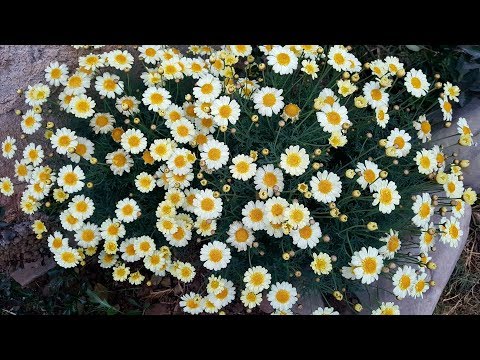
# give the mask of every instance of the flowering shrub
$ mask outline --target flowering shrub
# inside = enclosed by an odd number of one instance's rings
[[[365,54],[349,47],[308,45],[276,46],[229,45],[217,50],[207,46],[189,46],[187,54],[166,46],[144,45],[131,52],[119,49],[100,53],[97,47],[79,46],[81,53],[76,70],[54,61],[45,70],[45,82],[31,85],[23,92],[28,111],[17,111],[27,140],[22,159],[13,164],[18,181],[26,183],[21,199],[21,209],[27,214],[48,213],[55,223],[49,229],[38,219],[33,224],[34,232],[46,240],[58,265],[69,269],[94,261],[116,281],[138,285],[168,274],[189,285],[196,279],[201,287],[182,296],[180,305],[186,313],[217,313],[237,298],[248,309],[256,308],[265,297],[278,314],[290,314],[300,295],[318,292],[328,301],[330,294],[358,310],[348,294],[385,277],[391,278],[397,298],[420,297],[432,286],[427,269],[436,268],[429,255],[438,241],[454,248],[463,234],[459,225],[466,204],[476,202],[476,193],[462,184],[462,169],[470,165],[467,159],[460,160],[440,144],[430,145],[432,126],[456,126],[460,145],[472,146],[472,135],[466,119],[457,119],[453,125],[452,103],[457,101],[461,89],[419,68],[406,69],[399,58],[367,59]],[[395,303],[373,303],[372,314],[397,314],[399,307]],[[12,158],[17,150],[16,140],[8,136],[2,142],[3,157]],[[0,181],[2,195],[10,196],[15,192],[12,180],[4,177]],[[49,146],[40,145],[34,138],[42,127]],[[429,114],[440,107],[444,118],[434,124]],[[332,307],[318,308],[313,314],[339,314]],[[436,212],[442,216],[440,223],[433,223],[431,217]]]

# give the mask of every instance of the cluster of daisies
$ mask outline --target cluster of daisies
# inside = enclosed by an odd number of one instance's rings
[[[229,45],[216,48],[192,44],[185,55],[179,49],[158,45],[142,45],[133,51],[122,49],[100,52],[101,46],[75,45],[82,54],[75,69],[54,61],[45,70],[45,81],[20,91],[30,109],[17,112],[26,146],[13,168],[18,185],[7,177],[0,178],[0,192],[7,197],[21,191],[20,206],[24,214],[33,215],[50,208],[60,224],[49,231],[43,222],[35,219],[32,228],[40,240],[45,237],[58,265],[69,269],[97,259],[99,266],[110,271],[113,281],[151,285],[150,277],[169,274],[193,289],[205,278],[198,291],[190,291],[181,296],[180,306],[186,313],[221,313],[236,298],[250,311],[268,300],[275,314],[292,314],[295,305],[300,306],[303,289],[292,280],[279,278],[275,266],[269,267],[261,260],[272,257],[300,280],[302,273],[310,273],[311,284],[341,300],[350,280],[370,285],[384,275],[390,277],[396,298],[421,297],[434,284],[427,270],[436,268],[430,254],[437,240],[456,247],[462,235],[459,223],[466,204],[474,204],[478,195],[463,185],[462,170],[470,163],[447,154],[441,145],[430,146],[432,123],[422,101],[442,89],[438,102],[445,126],[452,126],[452,102],[458,102],[460,89],[448,82],[429,82],[425,73],[418,69],[407,70],[398,58],[390,56],[362,64],[350,47],[309,45]],[[116,198],[114,208],[107,209],[90,195],[111,179],[127,179],[121,185],[130,191],[127,197]],[[352,144],[354,153],[340,165],[331,160],[334,153],[342,154],[357,128],[364,132],[363,144]],[[372,220],[406,210],[412,209],[411,221],[397,228]],[[415,171],[425,186],[418,188],[418,195],[403,196],[400,180]],[[465,118],[457,120],[459,145],[472,146],[474,137]],[[399,314],[399,304],[380,302],[370,308],[372,314]],[[2,155],[12,160],[18,149],[16,139],[8,136],[2,141]],[[409,227],[418,238],[414,257],[401,251],[404,242],[411,253],[412,241],[401,232]],[[379,246],[352,246],[351,238],[365,236],[364,228]],[[65,112],[72,122],[52,121],[46,109]],[[338,315],[332,306],[316,309],[314,315]],[[41,128],[48,143],[31,141]],[[432,195],[426,190],[434,184],[446,195]],[[361,202],[365,212],[349,212],[349,207]],[[135,63],[140,61],[139,84],[134,83]],[[397,121],[400,112],[408,106],[406,123]],[[278,244],[278,253],[267,253],[266,245]],[[188,249],[190,262],[182,262],[182,248]],[[409,98],[399,105],[395,98],[406,92]],[[146,211],[144,204],[154,201],[155,211]],[[152,228],[146,228],[142,219],[151,219]],[[310,89],[305,98],[301,97],[303,89]],[[351,227],[348,223],[355,217],[358,221]],[[231,279],[231,272],[244,275]],[[374,138],[372,126],[381,137]],[[441,219],[432,220],[436,211]],[[378,157],[369,156],[375,150]]]

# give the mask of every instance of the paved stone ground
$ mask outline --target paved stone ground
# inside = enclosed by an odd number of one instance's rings
[[[55,45],[17,46],[0,46],[0,139],[4,138],[7,134],[16,137],[19,142],[19,147],[23,148],[30,139],[20,140],[21,130],[19,124],[19,119],[14,112],[16,108],[25,109],[24,99],[16,94],[17,88],[24,88],[29,84],[44,81],[44,68],[52,61],[57,60],[73,67],[79,52],[70,46]],[[437,283],[436,287],[428,292],[423,301],[417,301],[413,305],[407,298],[400,303],[403,314],[431,314],[463,248],[467,236],[469,216],[465,216],[462,225],[464,232],[464,237],[458,248],[454,249],[441,245],[433,255],[434,261],[444,266],[435,271],[433,277]],[[474,188],[478,191],[480,186],[480,153],[477,147],[466,148],[462,147],[451,147],[459,153],[461,158],[469,158],[473,164],[465,171],[465,184]],[[457,111],[454,117],[465,116],[476,133],[480,131],[480,100],[477,99],[462,109]],[[7,208],[6,219],[10,221],[19,221],[18,198],[13,197],[9,199],[0,196],[0,206]],[[322,302],[317,298],[312,297],[301,299],[302,308],[294,311],[303,314],[309,314],[319,306],[323,306]],[[7,161],[0,156],[0,176],[12,176],[11,160]],[[452,134],[457,130],[455,125],[449,129],[445,129],[435,135],[436,139]],[[33,278],[30,267],[22,277],[27,280]],[[386,293],[381,296],[382,301],[389,301],[389,295]],[[478,133],[474,140],[479,141]],[[17,157],[21,157],[21,153],[17,153]],[[465,212],[470,214],[470,208]]]

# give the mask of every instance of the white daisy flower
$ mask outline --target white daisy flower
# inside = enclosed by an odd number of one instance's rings
[[[101,224],[100,229],[101,233],[100,234],[102,238],[106,241],[116,241],[124,237],[126,233],[125,227],[120,221],[116,219],[111,219],[109,218]]]
[[[390,116],[388,113],[388,107],[384,105],[381,105],[375,108],[376,122],[381,128],[385,128],[388,123]]]
[[[15,175],[19,181],[28,182],[32,173],[33,169],[33,166],[26,163],[26,160],[20,160],[22,161],[15,160],[14,171],[15,171]]]
[[[122,114],[126,116],[130,116],[135,114],[139,112],[140,111],[139,107],[140,101],[139,101],[133,96],[124,96],[120,98],[117,98],[115,108]]]
[[[86,89],[90,87],[90,82],[91,80],[89,76],[82,72],[76,72],[67,78],[65,86],[64,91],[66,95],[70,95],[77,96],[85,93]]]
[[[68,150],[74,148],[78,145],[77,136],[75,132],[67,128],[63,127],[64,128],[57,129],[55,133],[51,136],[50,140],[53,149],[56,149],[57,153],[62,154],[66,154],[70,151]]]
[[[236,56],[241,56],[245,57],[251,54],[251,53],[253,49],[251,45],[228,45],[229,48],[233,55],[234,54]]]
[[[64,190],[66,192],[71,194],[79,191],[83,189],[84,185],[85,176],[83,170],[78,166],[73,167],[72,165],[66,165],[59,170],[57,182],[59,186],[61,186]]]
[[[179,175],[184,175],[190,172],[192,168],[192,162],[189,161],[190,156],[192,153],[187,149],[181,148],[177,148],[173,150],[173,151],[170,157],[167,162],[167,166],[174,174]]]
[[[106,72],[101,75],[96,77],[95,82],[95,88],[101,96],[105,96],[108,98],[114,98],[118,95],[122,94],[124,90],[124,85],[123,81],[121,81],[119,76]]]
[[[220,126],[225,126],[229,123],[235,125],[240,116],[240,107],[236,100],[231,99],[227,96],[222,96],[212,102],[211,110],[211,114],[216,124]]]
[[[208,189],[204,189],[197,192],[193,201],[194,211],[197,216],[203,219],[213,219],[217,218],[221,216],[223,206],[223,202],[220,197],[216,198],[212,190]]]
[[[341,131],[344,124],[352,125],[348,118],[348,112],[346,107],[341,105],[335,102],[332,106],[327,104],[323,106],[321,111],[316,112],[317,119],[324,131],[329,133]]]
[[[438,98],[438,103],[439,101],[440,108],[443,114],[443,117],[444,121],[451,121],[452,119],[452,113],[453,113],[452,109],[452,105],[448,100],[446,97],[444,99],[440,98]]]
[[[386,64],[391,75],[395,76],[399,70],[405,69],[404,68],[404,64],[400,62],[398,58],[393,56],[387,56],[384,60]]]
[[[272,285],[270,290],[268,294],[267,293],[267,298],[273,308],[277,310],[290,310],[293,305],[297,302],[297,293],[296,289],[290,283],[284,282],[278,283]]]
[[[392,302],[382,302],[379,308],[376,309],[372,311],[372,315],[400,315],[400,311],[399,306],[395,304]]]
[[[430,288],[429,284],[426,280],[427,274],[426,272],[417,276],[417,278],[411,289],[410,293],[412,297],[416,298],[419,297],[423,298],[423,294]]]
[[[414,269],[410,266],[406,265],[398,268],[392,278],[393,285],[394,287],[393,291],[394,295],[400,298],[404,298],[411,293],[411,290],[417,280],[417,276]]]
[[[464,201],[460,199],[456,199],[456,205],[452,207],[452,215],[458,219],[460,219],[463,217],[465,210],[465,201]]]
[[[133,166],[134,162],[130,155],[122,149],[118,150],[113,152],[106,155],[106,163],[110,165],[110,169],[114,175],[118,175],[121,176],[125,172],[129,173],[132,166]]]
[[[171,95],[166,89],[162,88],[153,87],[149,87],[143,94],[142,100],[144,105],[148,106],[148,110],[153,110],[151,111],[157,112],[160,110],[166,110],[171,103]]]
[[[45,78],[48,83],[53,86],[65,85],[68,78],[68,67],[64,64],[60,64],[56,61],[49,64],[45,70]]]
[[[226,306],[232,302],[235,298],[236,290],[233,284],[229,279],[228,281],[226,281],[225,285],[222,291],[217,294],[211,294],[208,296],[208,300],[209,300],[213,303],[214,303],[217,308],[221,308]]]
[[[393,155],[398,158],[406,156],[410,152],[411,146],[410,139],[411,141],[411,136],[404,130],[400,130],[396,128],[391,131],[391,132],[387,139],[386,148],[393,148]]]
[[[454,85],[447,81],[444,85],[443,88],[444,92],[448,98],[456,102],[459,102],[460,89],[458,86],[454,86]]]
[[[281,238],[284,236],[283,229],[283,224],[274,224],[267,221],[264,223],[265,229],[268,235],[273,237],[276,238]]]
[[[128,276],[130,273],[130,268],[128,267],[124,264],[120,264],[116,263],[118,264],[113,268],[113,271],[112,276],[114,281],[123,282],[127,280]]]
[[[358,176],[357,183],[365,190],[369,185],[370,191],[374,191],[375,186],[378,185],[377,179],[379,178],[380,170],[378,167],[378,165],[366,159],[364,163],[358,163],[355,170],[360,173],[359,178]]]
[[[8,197],[12,196],[14,193],[14,187],[12,182],[10,178],[6,177],[2,177],[1,179],[0,177],[0,193]]]
[[[135,179],[135,185],[138,191],[142,193],[147,193],[152,192],[156,185],[156,181],[153,176],[145,172],[141,172],[143,173],[138,174]]]
[[[141,259],[141,255],[136,251],[135,243],[136,243],[137,238],[131,238],[124,240],[120,245],[121,258],[125,261],[128,262],[133,262],[137,261]]]
[[[228,237],[226,242],[231,245],[239,251],[246,251],[248,247],[251,247],[255,238],[252,230],[245,226],[244,226],[242,222],[238,221],[234,221],[229,227],[227,233]]]
[[[279,197],[273,197],[266,200],[265,205],[265,211],[266,221],[276,224],[283,223],[286,219],[286,211],[290,205],[286,199]]]
[[[75,232],[75,240],[78,244],[78,246],[85,248],[94,247],[98,245],[100,240],[100,233],[97,225],[88,222]]]
[[[154,160],[159,161],[165,161],[169,159],[172,153],[174,148],[176,147],[176,143],[170,139],[155,139],[149,148],[150,153]]]
[[[72,268],[76,266],[80,261],[81,259],[80,255],[77,250],[67,246],[62,248],[56,253],[55,252],[54,258],[57,264],[62,267],[65,268]]]
[[[207,169],[211,169],[215,170],[219,169],[224,166],[228,162],[229,154],[230,154],[228,146],[224,143],[217,140],[209,140],[206,144],[202,146],[201,151],[201,159],[205,162]]]
[[[113,116],[111,114],[107,113],[96,113],[90,121],[90,126],[96,134],[106,134],[110,132],[114,129],[115,120]]]
[[[326,204],[330,202],[334,202],[341,194],[342,188],[342,184],[339,177],[335,173],[324,170],[323,172],[318,172],[310,181],[310,186],[312,190],[312,195],[316,201],[322,202]]]
[[[160,54],[161,47],[158,45],[143,45],[138,48],[138,50],[140,53],[140,58],[147,64],[155,64],[159,61],[161,57],[161,52]]]
[[[104,66],[105,66],[105,60],[104,56],[99,55],[91,53],[87,55],[79,57],[79,66],[84,68],[93,72],[94,71]]]
[[[147,140],[144,135],[140,130],[136,129],[129,129],[121,135],[121,144],[124,149],[129,152],[133,154],[137,154],[145,150],[147,146]]]
[[[178,247],[183,247],[187,245],[189,240],[191,240],[192,234],[188,223],[180,219],[176,219],[177,231],[171,234],[164,234],[166,239],[171,246]]]
[[[262,300],[262,295],[253,291],[246,289],[242,291],[240,299],[243,304],[246,308],[251,309],[257,306],[259,306]]]
[[[151,255],[156,249],[155,243],[153,239],[151,237],[147,236],[141,236],[137,238],[136,239],[134,243],[135,252],[141,256],[139,257],[143,257]]]
[[[417,151],[415,156],[413,160],[416,162],[418,168],[418,172],[421,174],[428,175],[437,170],[437,165],[435,157],[435,155],[431,150],[423,149],[421,151]]]
[[[123,71],[126,70],[130,70],[134,61],[133,57],[128,51],[124,50],[123,51],[119,50],[114,50],[107,54],[108,64],[116,69]]]
[[[222,84],[218,78],[210,74],[206,74],[208,75],[203,76],[197,81],[196,85],[193,89],[193,94],[197,100],[206,103],[206,102],[210,103],[217,98],[220,94],[222,90]]]
[[[269,288],[271,281],[271,275],[265,267],[259,266],[255,266],[249,268],[244,274],[243,280],[245,283],[246,289],[254,292],[259,293]]]
[[[439,226],[440,234],[440,241],[445,244],[447,244],[454,248],[458,247],[460,240],[463,235],[463,231],[460,227],[460,223],[458,219],[454,217],[450,217],[449,219],[443,217],[440,221],[442,225]]]
[[[302,66],[301,71],[308,75],[312,76],[312,80],[316,79],[318,76],[318,74],[317,74],[319,70],[318,66],[314,60],[302,60],[301,64]]]
[[[93,215],[95,209],[94,202],[90,198],[83,195],[75,195],[69,204],[68,208],[71,213],[80,220],[83,221],[89,218]]]
[[[71,101],[69,107],[69,111],[74,115],[79,118],[85,119],[90,117],[94,115],[94,111],[96,104],[94,100],[84,94],[74,96]]]
[[[431,134],[431,125],[429,121],[428,119],[427,121],[426,115],[421,115],[418,120],[413,122],[413,125],[416,130],[418,130],[417,134],[418,138],[422,140],[422,143],[424,143],[431,140],[432,135]]]
[[[243,216],[242,221],[245,226],[255,231],[265,229],[265,204],[258,200],[256,201],[251,201],[245,205],[241,212]]]
[[[362,284],[369,284],[377,280],[382,268],[383,264],[383,257],[379,253],[377,249],[372,247],[368,247],[368,249],[362,247],[360,251],[356,251],[352,256],[350,264],[356,279],[361,279]],[[348,270],[344,272],[342,268],[342,276],[349,278],[347,274]]]
[[[40,114],[36,114],[33,110],[27,110],[25,114],[23,115],[22,116],[22,120],[20,124],[21,126],[22,132],[28,135],[34,134],[41,126],[42,122],[42,118]]]
[[[448,174],[447,179],[447,180],[443,186],[445,193],[446,191],[446,196],[450,198],[461,198],[464,191],[464,186],[462,181],[458,180],[457,176],[453,174]]]
[[[283,93],[283,89],[277,89],[270,87],[263,87],[253,93],[252,98],[254,104],[254,108],[257,109],[260,115],[270,117],[279,113],[284,105],[282,93]]]
[[[380,79],[386,75],[389,71],[387,64],[383,61],[379,59],[375,60],[370,62],[370,69],[375,76],[379,79]]]
[[[310,266],[315,274],[320,275],[328,275],[332,270],[331,258],[328,254],[324,253],[313,253],[313,260],[310,265]]]
[[[253,161],[253,160],[250,156],[239,154],[232,159],[232,165],[229,166],[230,172],[233,178],[239,180],[247,181],[254,176],[256,172],[257,166]]]
[[[315,310],[312,314],[313,315],[339,315],[339,312],[334,310],[334,308],[332,307],[324,307],[326,308],[319,307],[319,308]]]
[[[287,173],[293,176],[300,176],[305,172],[308,167],[309,163],[309,156],[304,148],[301,148],[297,145],[292,145],[285,149],[285,152],[281,154],[281,160],[279,166]]]
[[[65,210],[60,213],[60,214],[59,218],[61,223],[61,225],[65,230],[70,231],[74,231],[78,230],[83,226],[83,222],[74,216],[73,216],[69,210]]]
[[[379,253],[386,259],[392,259],[401,247],[401,242],[399,238],[399,232],[392,229],[390,229],[389,233],[386,233],[386,236],[379,239],[381,241],[387,243],[379,249]]]
[[[426,95],[431,84],[428,82],[426,77],[421,70],[411,69],[406,75],[404,79],[406,90],[414,96],[418,98]]]
[[[198,217],[194,225],[194,226],[197,230],[196,229],[196,233],[202,236],[208,236],[213,235],[216,230],[217,226],[217,224],[216,220],[207,219],[203,219],[199,217]]]
[[[328,57],[328,64],[329,64],[337,71],[347,71],[350,64],[347,60],[348,58],[348,52],[343,46],[337,45],[330,47],[327,57]]]
[[[383,213],[390,214],[394,210],[396,205],[399,205],[401,197],[397,190],[397,186],[393,181],[383,180],[378,180],[378,183],[375,187],[375,191],[373,195],[374,200],[372,204],[374,206],[379,205],[379,211]]]
[[[118,259],[118,255],[114,254],[109,254],[104,251],[106,250],[102,250],[98,256],[98,260],[100,268],[109,268],[113,267],[116,263]]]
[[[118,201],[116,205],[115,215],[121,222],[129,223],[137,219],[140,213],[140,209],[136,201],[132,199],[126,198],[125,199]]]
[[[231,254],[230,249],[223,243],[218,241],[214,241],[207,244],[203,245],[200,251],[200,260],[205,264],[203,264],[205,268],[216,271],[221,269],[226,268],[231,259]]]
[[[3,141],[1,145],[2,151],[2,155],[7,159],[11,159],[14,155],[17,149],[17,146],[15,145],[16,141],[17,140],[9,136],[8,135],[4,141]]]
[[[174,140],[179,143],[185,144],[189,142],[194,138],[195,134],[195,128],[192,122],[184,118],[176,121],[172,123],[170,127],[171,129],[171,134]]]
[[[41,145],[35,145],[34,143],[30,143],[24,148],[23,155],[24,161],[26,165],[31,164],[35,167],[41,164],[43,160],[44,156],[44,153]]]
[[[309,248],[313,249],[319,242],[322,235],[322,232],[320,226],[316,221],[312,224],[308,224],[304,226],[297,229],[294,229],[289,233],[293,240],[293,244],[301,249],[305,249]]]
[[[179,304],[182,309],[186,313],[194,315],[201,313],[203,310],[203,301],[202,296],[193,292],[190,292],[190,293],[183,295]]]
[[[254,177],[255,189],[259,191],[267,191],[268,196],[272,196],[275,191],[282,192],[284,188],[284,180],[282,171],[271,164],[268,164],[258,168]]]
[[[296,55],[292,51],[286,47],[276,45],[272,49],[267,56],[268,65],[272,66],[272,70],[276,73],[281,75],[292,74],[295,69],[296,71],[298,64],[298,59]]]
[[[52,253],[56,254],[58,252],[62,249],[68,247],[68,239],[63,236],[59,231],[55,231],[51,236],[50,234],[47,240],[48,246]]]
[[[385,92],[383,88],[381,87],[379,82],[375,81],[372,81],[365,84],[363,88],[363,92],[366,99],[369,105],[374,109],[383,106],[387,106],[389,99],[389,94]]]
[[[291,225],[294,229],[303,227],[308,224],[310,217],[310,211],[304,205],[298,203],[293,203],[289,205],[285,212],[285,216],[287,223]]]

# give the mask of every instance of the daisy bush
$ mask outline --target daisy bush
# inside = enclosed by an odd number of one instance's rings
[[[45,70],[45,80],[18,92],[25,98],[25,109],[17,111],[26,146],[21,150],[12,136],[2,139],[2,155],[10,160],[17,151],[22,159],[12,162],[16,178],[0,178],[0,190],[5,197],[21,191],[20,209],[33,218],[46,213],[52,220],[48,227],[38,219],[32,223],[38,238],[45,240],[59,266],[70,269],[98,262],[98,271],[106,271],[116,283],[150,284],[154,277],[173,276],[186,286],[179,304],[186,313],[218,313],[234,301],[241,302],[249,312],[266,300],[277,314],[291,314],[294,306],[310,293],[322,296],[328,305],[313,314],[339,314],[331,305],[333,297],[358,311],[368,305],[372,314],[399,314],[398,304],[381,302],[375,296],[375,285],[381,276],[392,282],[398,301],[406,297],[422,298],[433,284],[430,271],[436,267],[430,256],[437,246],[457,246],[462,234],[459,223],[466,205],[476,202],[476,193],[463,185],[462,169],[469,166],[469,159],[460,159],[440,142],[431,145],[432,127],[457,127],[458,144],[471,147],[473,137],[467,119],[455,117],[452,110],[461,89],[424,67],[390,56],[377,60],[361,49],[342,46],[296,45],[265,45],[191,46],[183,53],[174,47],[145,45],[133,48],[104,51],[101,46],[77,46],[80,55],[76,69],[54,61]],[[353,294],[361,290],[372,291],[372,304],[358,304]],[[435,122],[430,114],[437,109],[443,114]]]

